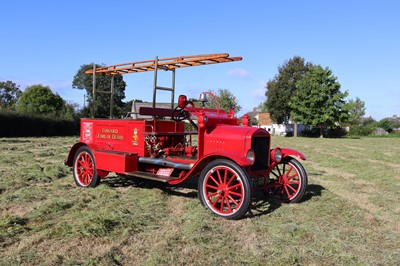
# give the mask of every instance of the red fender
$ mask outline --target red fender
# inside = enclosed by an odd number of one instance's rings
[[[237,153],[231,152],[225,152],[221,153],[215,153],[209,154],[205,156],[199,160],[197,162],[190,171],[183,176],[183,177],[169,181],[168,183],[174,185],[182,182],[188,178],[192,176],[194,176],[199,175],[205,166],[207,164],[211,161],[216,159],[219,158],[224,158],[230,160],[231,160],[240,166],[249,166],[251,165],[248,159],[242,155]]]
[[[302,160],[306,160],[306,157],[301,153],[295,150],[288,148],[281,148],[282,153],[283,157],[283,158],[289,156],[294,156]]]
[[[76,152],[81,146],[85,146],[87,144],[80,142],[79,142],[75,144],[74,145],[71,149],[66,160],[65,160],[64,164],[70,167],[72,167],[73,163],[73,159]]]
[[[237,152],[223,151],[225,152],[218,153],[214,153],[208,154],[201,159],[202,160],[212,157],[225,158],[233,161],[240,166],[250,166],[251,164],[249,160],[242,154],[236,153]]]

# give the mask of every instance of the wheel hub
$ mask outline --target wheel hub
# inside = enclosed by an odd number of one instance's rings
[[[282,185],[286,186],[288,183],[289,182],[287,176],[285,175],[283,175],[279,177],[278,182],[281,186]]]
[[[217,189],[218,194],[224,197],[225,196],[229,193],[228,186],[227,188],[226,184],[220,184],[218,187],[218,191]]]
[[[87,174],[89,167],[89,162],[88,164],[87,160],[84,160],[80,168],[80,172],[84,174]]]

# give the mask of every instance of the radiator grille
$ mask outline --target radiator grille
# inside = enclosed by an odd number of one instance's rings
[[[269,145],[270,141],[269,137],[258,137],[254,136],[252,139],[252,144],[251,146],[254,151],[256,156],[256,160],[254,164],[250,167],[252,171],[264,170],[268,169],[269,161],[270,148]]]

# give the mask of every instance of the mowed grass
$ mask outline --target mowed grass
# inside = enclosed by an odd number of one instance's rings
[[[251,213],[239,221],[228,221],[214,216],[201,206],[197,198],[196,179],[178,186],[167,186],[153,182],[138,182],[132,179],[114,176],[102,181],[101,185],[93,189],[76,188],[71,171],[62,164],[70,148],[79,139],[71,137],[67,138],[9,138],[0,140],[0,265],[218,265],[400,265],[400,139],[318,139],[273,137],[273,144],[299,150],[309,158],[304,164],[309,176],[309,189],[304,200],[298,204],[283,204],[255,195]]]

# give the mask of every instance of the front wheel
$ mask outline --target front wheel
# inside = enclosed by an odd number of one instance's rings
[[[252,197],[248,174],[239,166],[234,162],[224,159],[218,159],[208,164],[201,173],[199,180],[198,188],[200,201],[215,214],[226,219],[238,219],[248,212]]]
[[[291,203],[295,203],[300,201],[304,195],[307,189],[307,185],[308,181],[307,174],[300,162],[295,159],[291,157],[286,157],[270,171],[270,182],[266,189],[270,195],[278,199],[283,202]]]
[[[100,177],[97,172],[96,167],[95,160],[93,155],[89,147],[84,146],[79,148],[75,154],[73,164],[73,173],[74,179],[76,183],[79,187],[96,187],[100,181]]]

